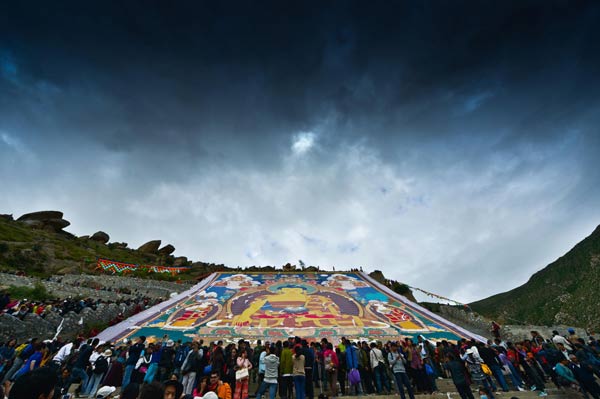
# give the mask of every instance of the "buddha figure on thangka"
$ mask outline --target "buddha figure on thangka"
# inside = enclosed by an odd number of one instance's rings
[[[182,304],[160,327],[164,329],[182,329],[199,328],[205,332],[217,328],[255,329],[291,328],[315,331],[315,329],[333,327],[346,329],[359,332],[366,328],[382,329],[396,335],[401,331],[412,332],[422,332],[436,330],[408,312],[399,304],[391,305],[380,297],[371,299],[363,297],[356,292],[357,287],[364,287],[361,281],[353,283],[332,278],[331,283],[320,284],[316,281],[293,279],[267,281],[262,284],[253,283],[248,276],[238,277],[226,283],[216,284]],[[210,291],[214,287],[221,287],[221,295]],[[236,289],[230,290],[228,284],[234,284]]]

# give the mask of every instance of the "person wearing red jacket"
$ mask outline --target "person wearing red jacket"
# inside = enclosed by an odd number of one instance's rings
[[[324,368],[326,373],[327,381],[329,385],[330,391],[330,397],[337,397],[337,383],[338,377],[339,361],[337,355],[333,349],[333,345],[330,343],[326,343],[326,348],[323,353],[324,364]]]

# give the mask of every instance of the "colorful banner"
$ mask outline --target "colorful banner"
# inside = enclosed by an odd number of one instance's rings
[[[233,340],[241,338],[271,340],[285,339],[290,336],[297,336],[313,339],[329,336],[335,342],[342,337],[385,340],[406,337],[415,338],[420,335],[432,340],[457,340],[463,337],[481,338],[457,326],[398,295],[361,273],[282,273],[218,273],[203,281],[201,285],[177,301],[149,312],[145,317],[126,327],[115,339],[139,335],[150,337],[161,337],[167,333],[172,339],[225,338]]]
[[[106,259],[99,258],[97,261],[97,265],[96,270],[102,270],[105,272],[115,274],[125,274],[140,270],[150,273],[169,273],[173,275],[189,270],[189,267],[177,267],[157,266],[141,265],[124,263]]]

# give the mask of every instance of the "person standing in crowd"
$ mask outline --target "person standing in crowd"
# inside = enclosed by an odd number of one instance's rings
[[[270,345],[267,341],[265,347],[262,347],[262,350],[258,357],[258,367],[257,365],[258,371],[257,370],[258,376],[258,381],[256,389],[255,396],[257,396],[263,380],[264,379],[265,369],[265,364],[264,360],[266,356],[267,352],[267,347]],[[255,356],[256,354],[256,347],[255,349]]]
[[[484,345],[482,344],[478,346],[479,355],[483,361],[491,370],[493,375],[496,379],[502,388],[504,392],[508,392],[509,388],[507,383],[502,372],[501,363],[495,351],[489,346],[491,343],[488,339],[488,345]]]
[[[237,371],[241,372],[245,370],[245,376],[239,379],[236,378],[236,385],[234,393],[234,399],[248,399],[249,379],[249,373],[252,368],[252,363],[248,357],[246,349],[242,348],[236,362],[237,367]]]
[[[122,386],[124,389],[131,381],[131,377],[134,370],[143,350],[144,350],[146,337],[145,336],[141,336],[137,338],[137,342],[129,347],[127,359],[125,365],[125,369],[123,377]]]
[[[305,367],[305,357],[301,346],[297,346],[293,349],[295,353],[293,357],[293,369],[292,373],[293,377],[295,392],[295,399],[305,399],[305,386],[306,382]]]
[[[487,377],[482,368],[482,362],[479,356],[476,355],[475,349],[471,348],[467,349],[461,358],[465,362],[473,383],[477,385],[483,385],[489,392],[489,399],[494,399],[492,388],[487,380]]]
[[[341,350],[339,346],[334,349],[339,362],[339,367],[337,371],[337,382],[339,386],[339,395],[346,396],[346,391],[345,386],[346,388],[347,371],[345,351],[345,346],[341,345],[344,349],[344,351]]]
[[[262,383],[257,392],[256,399],[261,399],[268,388],[269,392],[269,399],[275,399],[277,391],[277,387],[278,383],[277,381],[279,366],[280,362],[278,357],[275,354],[275,346],[264,346],[265,354],[264,359],[265,369],[264,378]]]
[[[288,341],[283,341],[282,348],[280,358],[280,375],[281,381],[279,385],[279,396],[283,399],[291,399],[292,395],[293,383],[292,375],[293,367],[292,357],[293,355]]]
[[[368,344],[363,340],[360,345],[359,360],[359,372],[362,380],[364,384],[364,390],[366,394],[371,394],[375,393],[375,389],[373,383],[373,373],[371,369],[370,362],[370,350]]]
[[[150,344],[143,350],[135,366],[135,374],[131,379],[140,384],[143,384],[152,360],[153,346],[154,345]]]
[[[37,341],[33,346],[33,352],[26,360],[22,367],[13,375],[12,380],[13,381],[20,377],[22,375],[26,373],[35,369],[39,368],[42,360],[42,354],[43,344]]]
[[[301,342],[302,348],[302,352],[305,357],[305,367],[304,365],[305,373],[305,395],[307,399],[314,399],[313,371],[315,361],[315,357],[313,349],[309,346],[307,340],[303,339]]]
[[[415,399],[414,393],[406,371],[406,365],[407,361],[403,353],[399,349],[397,343],[393,342],[391,345],[391,350],[388,354],[388,362],[392,370],[401,399],[405,399],[404,387],[406,387],[410,399]]]
[[[372,342],[370,345],[370,362],[375,378],[377,393],[381,394],[385,391],[386,394],[391,394],[391,388],[387,373],[386,365],[382,350],[378,348],[376,343]]]
[[[226,366],[225,368],[226,363],[223,349],[221,345],[216,345],[211,355],[210,362],[211,360],[211,371],[215,371],[219,374],[219,378],[222,379],[226,378],[225,372]]]
[[[324,368],[326,373],[327,378],[327,382],[329,386],[329,393],[330,397],[336,397],[338,392],[337,387],[337,375],[339,367],[339,361],[336,353],[333,349],[333,345],[327,341],[326,348],[323,353],[324,364]]]
[[[107,349],[102,352],[102,354],[95,359],[91,367],[92,368],[91,377],[89,381],[85,390],[85,394],[95,396],[96,392],[98,389],[100,383],[103,379],[110,365],[112,358],[112,351],[109,349]]]
[[[554,345],[558,347],[558,344],[562,344],[568,351],[572,351],[574,349],[573,348],[570,342],[564,337],[559,334],[557,330],[553,330],[552,333],[552,341]]]
[[[192,394],[195,384],[198,369],[200,364],[201,356],[198,342],[192,342],[192,348],[189,352],[181,368],[183,389],[183,394]]]
[[[447,353],[446,360],[444,367],[448,370],[450,374],[457,391],[461,397],[461,399],[474,399],[473,395],[470,388],[468,373],[463,362],[457,359],[457,357],[452,353]]]
[[[159,381],[165,380],[172,374],[174,366],[173,367],[173,362],[175,354],[174,346],[174,342],[172,339],[168,339],[165,344],[161,349],[160,360],[158,366],[159,366],[158,379]]]
[[[89,360],[91,356],[99,342],[99,338],[94,338],[94,339],[85,344],[81,346],[75,362],[71,371],[71,376],[69,385],[79,379],[82,380],[77,390],[78,393],[84,390],[87,385],[89,378],[86,371],[89,364]]]
[[[160,342],[152,345],[152,354],[150,363],[143,382],[148,383],[154,382],[156,378],[159,371],[159,364],[162,352],[163,347]]]
[[[259,359],[264,350],[262,345],[262,341],[260,339],[256,341],[256,345],[253,350],[253,354],[251,359],[253,366],[251,373],[253,383],[258,383],[259,387],[262,381],[261,378],[259,364]],[[256,380],[258,376],[258,381]]]
[[[579,383],[584,392],[589,393],[595,399],[600,399],[600,387],[595,380],[592,367],[589,364],[581,363],[577,356],[571,353],[570,358],[571,363],[570,367],[575,377]]]
[[[38,340],[37,338],[32,338],[30,341],[21,345],[21,348],[17,347],[14,352],[18,354],[14,359],[11,367],[5,375],[2,382],[5,384],[10,383],[13,375],[19,371],[25,362],[34,351],[34,346]]]
[[[350,396],[353,394],[357,396],[362,395],[363,391],[362,391],[360,374],[359,369],[359,356],[360,350],[357,346],[356,342],[347,341],[345,346],[346,348],[346,366],[348,370],[349,392]],[[351,373],[356,373],[356,375],[351,378]]]
[[[226,363],[225,368],[226,370],[223,375],[223,381],[229,383],[235,396],[236,382],[236,375],[237,365],[238,351],[234,344],[229,344],[226,349]]]

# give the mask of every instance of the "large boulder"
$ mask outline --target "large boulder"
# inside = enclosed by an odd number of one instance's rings
[[[174,259],[173,266],[176,267],[187,266],[188,264],[188,258],[184,256],[179,256],[181,257],[177,257]]]
[[[99,231],[95,233],[88,239],[95,241],[105,244],[109,241],[110,238],[108,234],[102,231]]]
[[[51,232],[62,232],[63,229],[71,224],[68,221],[63,219],[63,213],[59,211],[40,211],[31,213],[25,214],[18,218],[17,221],[21,222],[32,228],[40,229]]]
[[[161,240],[153,240],[144,244],[137,249],[137,250],[141,252],[146,253],[156,254],[161,244]]]
[[[168,255],[172,254],[175,250],[175,248],[173,245],[169,244],[168,244],[158,250],[158,253],[161,255]]]
[[[40,211],[38,212],[34,212],[23,215],[16,220],[19,221],[33,221],[31,220],[43,221],[51,219],[63,219],[63,213],[59,211]]]

